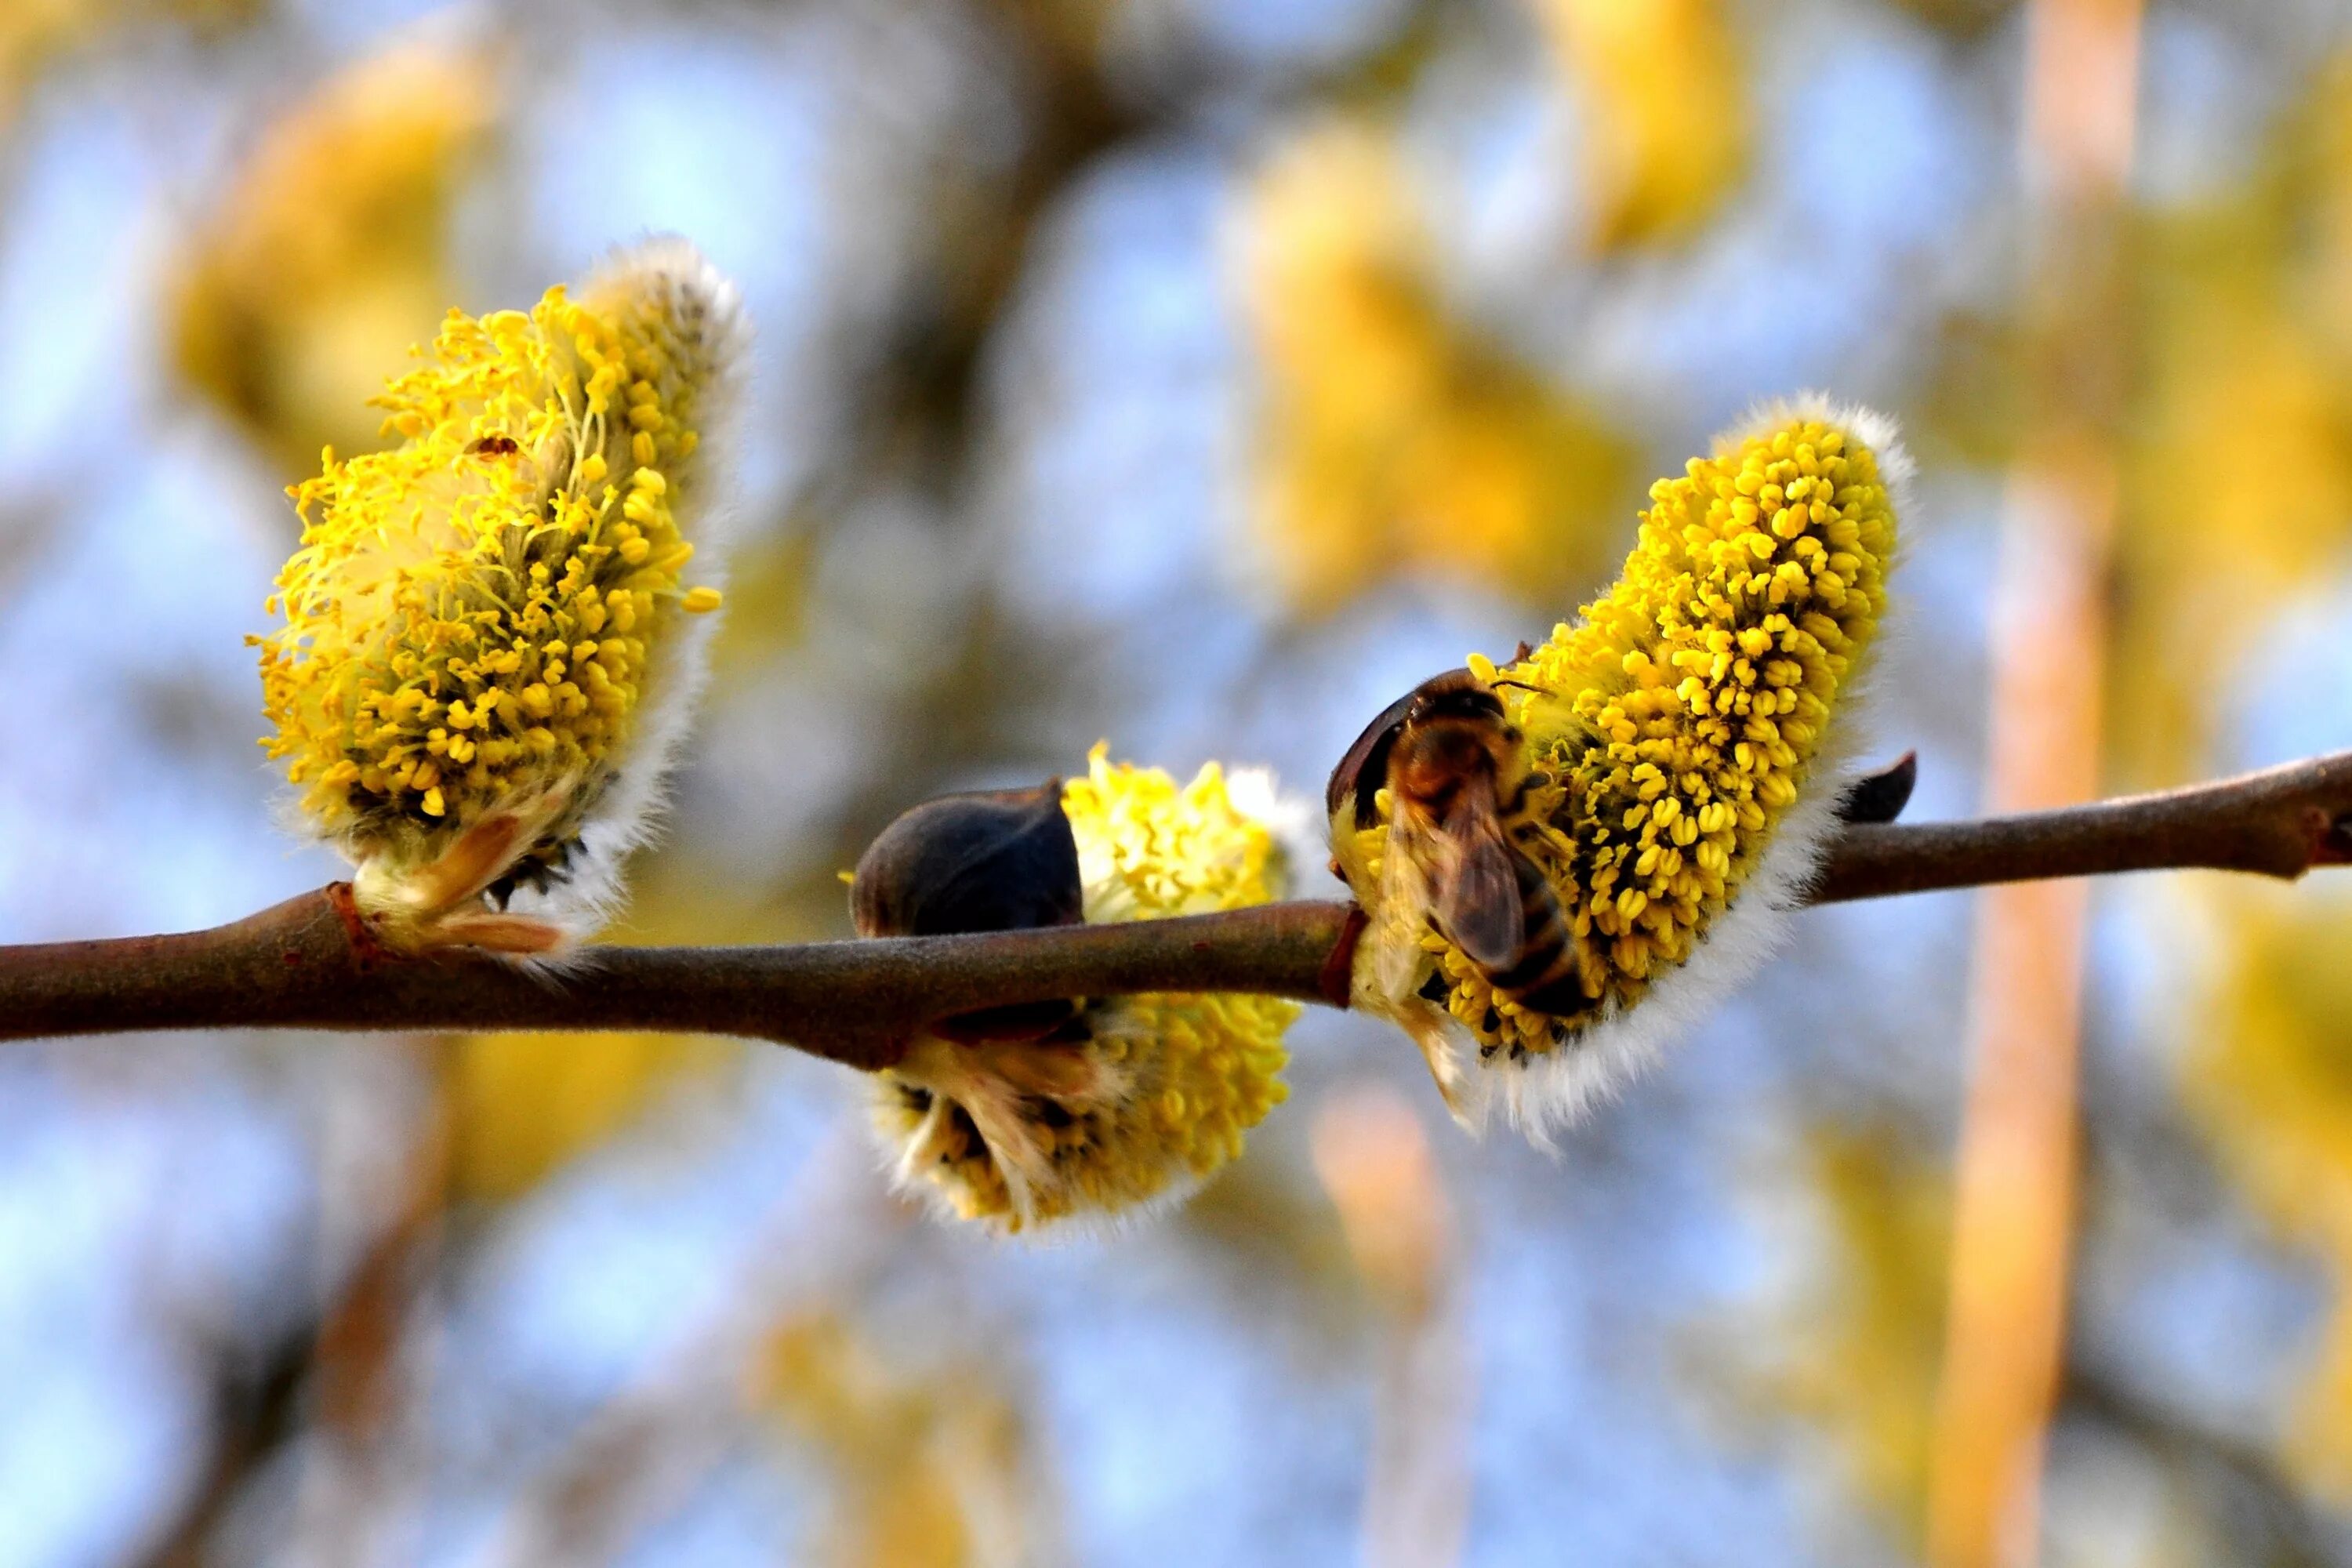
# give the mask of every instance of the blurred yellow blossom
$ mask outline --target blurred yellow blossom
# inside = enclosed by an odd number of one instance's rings
[[[284,758],[312,828],[353,860],[359,909],[394,946],[454,942],[539,952],[593,921],[651,806],[698,676],[701,634],[677,623],[718,605],[717,590],[685,581],[710,481],[699,440],[721,404],[744,335],[733,289],[689,245],[666,239],[617,257],[573,299],[559,286],[530,311],[446,319],[432,362],[395,381],[382,399],[400,447],[339,462],[294,489],[306,528],[271,601],[287,623],[259,644],[271,756]],[[551,896],[541,919],[490,912],[521,885]]]
[[[1743,61],[1722,0],[1530,0],[1561,69],[1573,77],[1582,109],[1580,147],[1592,244],[1604,247],[1685,238],[1712,217],[1747,172],[1752,118]]]
[[[1620,506],[1636,474],[1632,444],[1596,413],[1492,345],[1448,312],[1427,234],[1390,139],[1366,124],[1335,121],[1308,132],[1273,159],[1249,190],[1243,251],[1244,285],[1264,384],[1253,510],[1283,595],[1304,615],[1327,615],[1382,580],[1431,576],[1500,588],[1535,600],[1575,592],[1602,571]]]
[[[698,1037],[663,1034],[494,1034],[455,1042],[446,1080],[451,1131],[452,1184],[461,1197],[506,1201],[526,1191],[579,1153],[617,1133],[685,1068],[718,1066],[731,1049],[725,1042]]]
[[[2141,405],[2128,432],[2125,526],[2118,530],[2113,663],[2133,678],[2112,683],[2112,731],[2126,779],[2137,784],[2174,784],[2205,772],[2217,708],[2216,664],[2252,649],[2285,599],[2323,581],[2352,541],[2352,314],[2331,291],[2352,278],[2352,112],[2341,100],[2352,71],[2340,65],[2319,74],[2317,100],[2284,123],[2256,170],[2219,195],[2147,221],[2139,236],[2144,339],[2137,379]]]
[[[1801,1184],[1810,1244],[1796,1249],[1785,1294],[1763,1306],[1764,1331],[1743,1310],[1738,1332],[1722,1337],[1728,1376],[1746,1419],[1793,1416],[1820,1433],[1838,1453],[1843,1485],[1916,1550],[1924,1520],[1932,1425],[1942,1357],[1950,1199],[1946,1173],[1927,1153],[1881,1123],[1859,1129],[1823,1123],[1802,1131]]]
[[[52,58],[78,44],[105,22],[106,8],[89,0],[16,0],[0,11],[0,131],[5,131],[15,118],[21,100],[33,81]]]
[[[2352,905],[2314,890],[2219,888],[2208,912],[2224,965],[2182,1081],[2186,1104],[2209,1134],[2222,1167],[2264,1218],[2322,1258],[2333,1279],[2335,1300],[2287,1441],[2288,1455],[2311,1483],[2338,1499],[2352,1498],[2352,971],[2342,960],[2352,935]]]
[[[1258,994],[1150,994],[1102,999],[1045,1039],[966,1041],[919,1036],[898,1065],[876,1076],[875,1121],[904,1182],[938,1196],[955,1215],[1014,1231],[1079,1215],[1111,1215],[1181,1194],[1241,1152],[1244,1134],[1285,1098],[1283,1034],[1300,1011],[1295,1004]],[[1191,914],[1265,903],[1281,895],[1288,872],[1270,825],[1272,787],[1255,774],[1228,779],[1213,763],[1182,786],[1162,771],[1113,763],[1097,745],[1086,775],[1066,784],[1061,802],[1077,847],[1085,918],[1090,924]]]
[[[862,1330],[843,1312],[821,1308],[789,1318],[773,1331],[754,1377],[753,1396],[791,1436],[812,1447],[821,1458],[829,1480],[824,1544],[814,1560],[839,1568],[961,1568],[1051,1560],[1056,1524],[1037,1478],[1026,1423],[991,1364],[975,1357],[941,1357],[933,1340],[910,1352]]]
[[[2203,772],[2212,724],[2225,715],[2213,707],[2215,657],[2244,647],[2270,624],[2281,599],[2318,580],[2352,534],[2352,408],[2302,324],[2273,300],[2238,297],[2183,301],[2156,326],[2149,409],[2132,457],[2130,522],[2120,533],[2115,663],[2135,678],[2114,683],[2114,724],[2124,763],[2143,784],[2177,783]],[[2183,484],[2181,456],[2193,451],[2198,468],[2226,482]],[[2206,629],[2198,638],[2183,639],[2178,628],[2192,625]]]
[[[168,310],[172,358],[179,374],[291,469],[307,466],[323,445],[354,452],[376,446],[376,421],[363,408],[386,367],[426,335],[455,290],[449,261],[451,211],[497,121],[501,98],[497,58],[481,46],[461,46],[436,35],[383,51],[325,79],[268,127],[226,193],[201,214],[178,268]]]
[[[1386,943],[1419,942],[1424,953],[1403,966],[1368,942],[1357,966],[1359,1000],[1398,1018],[1422,1040],[1450,1094],[1469,1084],[1468,1113],[1498,1081],[1515,1121],[1533,1132],[1569,1117],[1648,1058],[1693,1005],[1744,977],[1778,933],[1772,915],[1794,899],[1832,821],[1838,781],[1815,779],[1817,762],[1840,760],[1830,732],[1837,704],[1874,639],[1895,542],[1895,491],[1910,471],[1890,421],[1810,398],[1719,438],[1714,455],[1653,486],[1636,546],[1618,584],[1540,647],[1503,668],[1474,656],[1471,673],[1496,686],[1520,746],[1525,803],[1509,822],[1515,849],[1539,871],[1559,899],[1585,1005],[1569,1016],[1537,1011],[1497,991],[1471,957],[1425,922],[1374,921]],[[1377,821],[1336,826],[1335,855],[1361,903],[1379,915],[1391,805],[1383,792]],[[1473,1077],[1458,1052],[1433,1043],[1425,1014],[1438,995],[1490,1075]],[[1680,994],[1667,1005],[1643,1004],[1670,980]],[[1402,992],[1377,980],[1383,972],[1406,975]]]
[[[0,139],[5,137],[34,80],[61,57],[89,47],[111,31],[148,23],[176,20],[205,29],[240,24],[262,8],[263,0],[9,0],[0,7]]]
[[[2295,304],[2326,332],[2330,352],[2339,367],[2352,370],[2352,48],[2341,50],[2315,74],[2305,114],[2288,127],[2303,142],[2288,154],[2311,188],[2293,193],[2306,201],[2315,220],[2309,225],[2310,257],[2294,291]]]

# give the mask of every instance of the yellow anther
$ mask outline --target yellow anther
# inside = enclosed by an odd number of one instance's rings
[[[1509,672],[1559,698],[1511,701],[1526,750],[1519,764],[1543,783],[1529,791],[1513,840],[1554,887],[1570,931],[1579,979],[1589,1001],[1626,1008],[1699,952],[1708,927],[1774,846],[1774,831],[1801,796],[1841,689],[1873,631],[1895,526],[1877,454],[1812,413],[1745,440],[1653,486],[1634,553],[1618,584]],[[1445,1005],[1496,1064],[1549,1052],[1614,1013],[1593,1007],[1548,1020],[1505,995],[1439,931],[1436,959],[1450,988]],[[1379,898],[1390,807],[1382,804],[1380,823],[1364,829],[1350,876],[1368,906]]]

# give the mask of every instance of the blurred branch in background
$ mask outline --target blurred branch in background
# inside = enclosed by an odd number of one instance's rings
[[[676,1513],[728,1461],[771,1435],[816,1449],[833,1482],[821,1561],[837,1565],[1054,1563],[1062,1558],[1051,1487],[1041,1486],[1009,1374],[982,1327],[929,1321],[918,1339],[893,1338],[869,1300],[910,1231],[908,1211],[879,1197],[864,1142],[854,1134],[828,1139],[760,1217],[734,1268],[686,1311],[669,1344],[632,1373],[567,1442],[537,1464],[464,1562],[471,1568],[613,1562],[654,1525]]]
[[[0,948],[0,1038],[199,1027],[680,1030],[774,1040],[863,1068],[888,1065],[909,1034],[939,1016],[1020,1002],[1161,992],[1241,991],[1343,1005],[1357,921],[1351,905],[1285,902],[1204,916],[982,934],[733,948],[585,948],[563,969],[537,971],[478,954],[407,960],[376,949],[340,883],[229,925],[185,934]],[[2315,866],[2352,863],[2352,752],[2196,787],[2005,818],[1913,826],[1851,824],[1835,843],[1809,898],[1814,904],[2002,882],[2150,869],[2202,868],[2293,878]]]
[[[431,1448],[424,1394],[434,1382],[431,1356],[451,1250],[450,1197],[456,1125],[450,1097],[451,1041],[424,1038],[405,1042],[428,1098],[400,1178],[404,1185],[388,1226],[374,1236],[344,1289],[320,1321],[309,1374],[310,1415],[290,1523],[293,1561],[326,1564],[383,1561],[414,1552],[417,1504],[428,1489]]]
[[[2010,488],[1994,598],[1987,797],[1996,810],[2045,809],[2092,796],[2097,786],[2108,568],[2120,482],[2117,445],[2125,369],[2122,228],[2139,68],[2139,0],[2037,0],[2029,12],[2022,159],[2027,194],[2024,307],[2029,409]],[[1986,1568],[2031,1563],[2039,1555],[2038,1484],[2063,1346],[2073,1207],[2082,972],[2088,889],[2079,883],[2046,882],[1998,889],[1980,901],[1968,1025],[1971,1079],[1958,1154],[1945,1362],[1932,1458],[1926,1552],[1937,1568]]]
[[[448,1268],[453,1131],[447,1080],[451,1042],[429,1039],[404,1041],[430,1097],[409,1141],[387,1215],[314,1318],[304,1317],[237,1380],[224,1379],[211,1463],[180,1505],[175,1520],[143,1561],[152,1568],[191,1568],[214,1560],[233,1525],[234,1510],[258,1476],[290,1468],[289,1561],[323,1564],[389,1560],[414,1549],[401,1533],[412,1521],[429,1462],[420,1400],[433,1380],[425,1355]]]
[[[2276,1568],[2311,1568],[2332,1562],[2330,1522],[2286,1483],[2273,1453],[2239,1435],[2208,1428],[2179,1410],[2155,1404],[2129,1380],[2098,1370],[2070,1364],[2060,1387],[2069,1420],[2096,1425],[2159,1456],[2173,1484],[2205,1505],[2207,1516],[2226,1521],[2227,1535],[2205,1543],[2234,1562],[2272,1563]]]

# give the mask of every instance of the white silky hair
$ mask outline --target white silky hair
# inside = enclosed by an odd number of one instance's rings
[[[1597,1018],[1551,1051],[1517,1062],[1483,1060],[1474,1037],[1442,1008],[1422,1003],[1423,1015],[1407,1019],[1395,1004],[1381,1009],[1415,1035],[1459,1123],[1479,1132],[1497,1102],[1511,1124],[1541,1147],[1653,1068],[1668,1046],[1702,1022],[1715,1007],[1784,948],[1793,931],[1790,919],[1817,881],[1826,849],[1840,827],[1839,805],[1856,775],[1855,763],[1869,743],[1875,668],[1885,634],[1883,628],[1841,688],[1795,803],[1783,814],[1759,862],[1682,963],[1652,982],[1641,1000],[1628,1006],[1612,1000]],[[1898,525],[1897,562],[1909,531],[1914,466],[1893,418],[1862,405],[1837,404],[1820,392],[1758,405],[1711,444],[1718,456],[1797,420],[1817,421],[1846,429],[1873,450]],[[1440,1069],[1437,1040],[1448,1058]]]
[[[659,837],[671,771],[708,683],[709,650],[719,616],[678,616],[654,655],[632,734],[617,766],[574,836],[579,843],[565,879],[543,890],[519,890],[511,905],[515,913],[556,926],[574,944],[607,924],[624,898],[623,871],[628,856]],[[659,281],[700,305],[709,335],[709,378],[699,390],[692,526],[680,528],[696,547],[695,575],[713,586],[722,585],[725,552],[735,519],[732,467],[727,461],[745,421],[742,395],[751,329],[737,289],[689,239],[661,234],[611,251],[579,291],[583,296],[623,279]],[[530,959],[532,964],[562,969],[572,955],[569,948]]]
[[[1042,1251],[1075,1242],[1112,1237],[1151,1222],[1187,1203],[1209,1179],[1186,1168],[1177,1169],[1151,1195],[1114,1209],[1081,1205],[1049,1219],[1038,1217],[1034,1189],[1050,1184],[1050,1165],[1045,1181],[1038,1181],[1029,1138],[1003,1081],[974,1068],[969,1048],[925,1033],[911,1045],[908,1060],[919,1065],[871,1075],[869,1097],[877,1101],[898,1092],[897,1082],[911,1083],[934,1094],[934,1103],[913,1131],[901,1139],[877,1136],[881,1168],[893,1188],[950,1226],[977,1223],[992,1237]],[[952,1193],[925,1174],[925,1158],[935,1152],[935,1125],[950,1104],[965,1109],[1005,1184],[1012,1212],[968,1222],[957,1210]],[[1095,1041],[1121,1037],[1132,1047],[1150,1038],[1124,998],[1110,998],[1088,1007],[1084,1015]]]
[[[1318,802],[1306,795],[1283,789],[1272,769],[1261,765],[1233,769],[1225,775],[1227,796],[1236,812],[1265,826],[1273,840],[1278,862],[1267,875],[1273,900],[1292,898],[1307,868],[1321,865],[1327,858],[1324,816]]]
[[[551,951],[513,953],[488,949],[551,980],[559,978],[577,959],[572,946],[604,925],[622,900],[622,868],[628,854],[656,835],[669,772],[707,680],[708,650],[715,616],[686,616],[661,639],[636,709],[635,727],[615,767],[599,783],[529,778],[479,814],[484,821],[505,815],[544,823],[562,814],[547,804],[549,790],[600,789],[572,837],[576,850],[562,879],[544,889],[519,889],[510,901],[511,917],[551,931],[562,944]],[[727,462],[742,418],[743,363],[751,331],[737,289],[688,239],[657,235],[612,251],[585,281],[583,294],[624,281],[662,286],[699,311],[706,331],[707,378],[699,391],[693,515],[680,523],[697,547],[698,576],[717,584],[732,509]],[[401,889],[423,867],[385,864],[399,852],[348,828],[321,833],[290,790],[276,805],[278,820],[296,837],[323,838],[355,867],[355,884],[396,918],[403,918]],[[487,914],[478,889],[451,907],[412,911],[416,930]],[[511,871],[538,844],[527,837],[483,879],[485,887]]]

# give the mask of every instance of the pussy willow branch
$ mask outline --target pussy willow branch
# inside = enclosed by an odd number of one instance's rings
[[[1304,901],[1165,921],[980,935],[721,948],[588,947],[562,973],[539,973],[478,955],[405,959],[375,951],[339,883],[224,926],[192,933],[0,948],[0,1039],[162,1029],[289,1027],[369,1030],[654,1030],[720,1034],[771,1040],[864,1068],[887,1065],[908,1032],[927,1020],[986,1006],[1057,997],[1171,990],[1253,992],[1344,1005],[1345,953],[1360,924],[1348,903]],[[1823,903],[2011,881],[2195,867],[2294,879],[2315,866],[2352,863],[2352,751],[2190,788],[2009,817],[1922,825],[1848,825],[1835,842],[1808,902]]]

